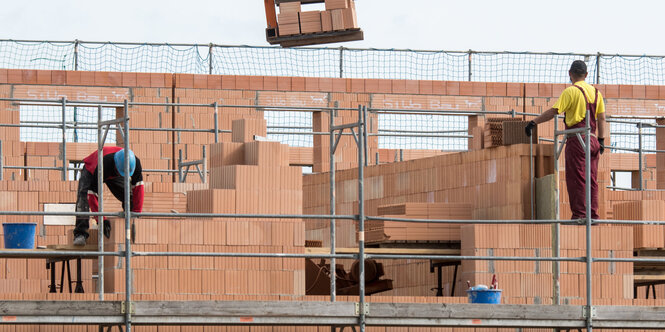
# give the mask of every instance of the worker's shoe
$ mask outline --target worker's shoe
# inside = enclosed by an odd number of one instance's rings
[[[109,221],[109,220],[104,219],[103,233],[106,238],[109,239],[111,234],[111,225]]]
[[[86,240],[85,236],[81,235],[79,235],[74,238],[73,243],[74,246],[83,246],[86,244]]]

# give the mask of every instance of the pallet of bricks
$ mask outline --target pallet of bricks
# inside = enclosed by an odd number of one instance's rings
[[[487,118],[484,127],[484,131],[483,135],[485,148],[506,145],[529,143],[529,137],[527,137],[524,129],[528,123],[528,121],[512,118]],[[533,128],[531,139],[537,144],[537,138],[538,136],[537,127]]]
[[[279,4],[278,25],[279,36],[284,36],[339,31],[353,29],[359,29],[358,25],[354,0],[325,0],[325,10],[321,11],[317,10],[313,11],[301,11],[301,2],[283,2]]]

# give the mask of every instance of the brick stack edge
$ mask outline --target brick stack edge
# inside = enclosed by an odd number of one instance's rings
[[[448,109],[463,111],[523,111],[538,114],[551,106],[566,84],[538,84],[208,75],[16,70],[0,69],[0,96],[19,98],[60,98],[92,100],[148,102],[211,103],[234,105],[337,107],[355,109],[361,104],[376,108]],[[184,183],[176,183],[174,176],[161,173],[146,173],[146,212],[171,212],[210,208],[212,212],[237,211],[272,213],[289,207],[298,213],[328,213],[328,173],[302,176],[301,206],[274,203],[298,196],[297,189],[290,189],[295,196],[262,189],[250,175],[281,178],[267,185],[279,186],[294,152],[270,150],[268,142],[250,142],[246,134],[221,133],[219,143],[214,145],[211,133],[175,133],[132,131],[130,144],[141,158],[145,168],[175,168],[180,149],[185,160],[202,159],[202,146],[208,146],[210,172],[218,175],[223,168],[222,178],[212,177],[207,185],[191,174]],[[515,145],[482,150],[483,135],[474,135],[469,144],[474,152],[448,153],[432,150],[379,150],[377,136],[369,136],[370,167],[366,168],[366,215],[378,215],[378,206],[423,203],[433,206],[447,204],[469,204],[471,219],[528,219],[528,145]],[[217,259],[165,257],[136,257],[134,283],[137,300],[202,299],[236,300],[240,299],[327,300],[323,297],[301,297],[303,283],[294,282],[302,263],[283,259]],[[219,219],[168,219],[151,218],[136,220],[136,251],[302,252],[305,239],[328,241],[327,221]],[[549,244],[549,226],[517,225],[496,229],[491,225],[470,225],[461,227],[460,239],[464,254],[504,256],[547,256]],[[0,186],[0,210],[43,210],[46,203],[74,203],[77,183],[60,181],[60,171],[5,169]],[[487,283],[491,270],[498,274],[508,303],[547,303],[550,292],[549,263],[479,262],[463,263],[457,285],[467,281]],[[93,275],[97,261],[83,260],[84,286],[88,294],[47,294],[48,277],[42,260],[0,259],[0,299],[95,300]],[[411,281],[393,292],[370,297],[372,301],[465,303],[463,286],[457,287],[456,297],[432,298],[433,277],[426,262],[393,261],[386,269]],[[211,129],[214,116],[211,108],[151,106],[131,106],[129,112],[132,127]],[[623,257],[639,246],[661,245],[665,232],[662,227],[646,231],[645,226],[595,227],[601,238],[593,243],[598,257]],[[61,166],[62,157],[59,143],[21,142],[19,128],[4,128],[0,131],[5,165]],[[594,263],[595,304],[664,305],[663,300],[632,300],[627,292],[632,292],[631,266],[620,262],[613,269]],[[636,101],[640,103],[640,113],[657,114],[659,101],[665,98],[665,87],[598,85],[607,100],[609,115],[632,115]],[[601,190],[601,217],[642,219],[655,212],[651,205],[663,205],[664,193]],[[353,138],[343,136],[336,154],[338,213],[357,214],[355,169],[357,154]],[[583,304],[583,263],[569,263],[562,267],[562,295],[568,303]],[[601,189],[610,184],[610,170],[637,171],[637,158],[631,155],[606,153],[601,159],[599,177]],[[665,160],[661,155],[646,157],[645,186],[650,189],[665,188]],[[220,107],[219,129],[232,130],[236,119],[263,119],[263,110]],[[315,173],[329,170],[328,137],[315,135],[310,153]],[[37,238],[37,245],[71,243],[71,226],[47,226]],[[119,262],[107,258],[108,300],[123,300]],[[551,145],[535,145],[537,177],[552,172]],[[564,255],[581,256],[580,229],[564,227]],[[338,247],[357,245],[355,223],[338,220]],[[19,124],[20,107],[9,102],[0,102],[0,123]],[[67,143],[67,160],[79,160],[95,149],[95,143]],[[314,131],[328,131],[329,115],[325,112],[314,112],[311,120]],[[563,164],[561,160],[561,218],[569,218]],[[356,110],[339,110],[334,120],[335,125],[357,121]],[[122,221],[114,221],[114,234],[107,248],[116,250],[124,243],[118,237]],[[37,222],[42,229],[42,217],[0,216],[0,221]],[[470,117],[469,131],[475,133],[485,124],[482,117]],[[106,210],[120,210],[120,204],[105,190]],[[552,123],[539,125],[540,137],[552,137]],[[665,150],[665,131],[657,129],[657,149]],[[370,113],[368,129],[376,133],[378,118]],[[264,155],[282,158],[275,164],[261,164]],[[274,202],[247,207],[247,198]],[[489,234],[500,234],[504,242],[498,243],[487,240]],[[445,268],[444,283],[450,287],[452,269]],[[278,284],[255,282],[269,279],[281,280]],[[188,200],[201,203],[195,208]],[[97,238],[93,230],[91,243]]]

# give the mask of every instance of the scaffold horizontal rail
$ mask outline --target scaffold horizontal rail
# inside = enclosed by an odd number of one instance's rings
[[[133,301],[132,324],[139,325],[313,325],[356,325],[358,318],[354,302],[290,301]],[[585,307],[580,305],[555,306],[551,305],[497,305],[473,304],[417,303],[370,303],[370,309],[366,317],[367,326],[417,326],[490,327],[557,328],[583,328],[585,324]],[[12,318],[0,320],[2,324],[118,324],[123,322],[122,301],[2,301],[0,305],[0,312],[3,316]],[[624,306],[593,306],[593,317],[594,328],[640,329],[662,329],[665,325],[665,307]]]

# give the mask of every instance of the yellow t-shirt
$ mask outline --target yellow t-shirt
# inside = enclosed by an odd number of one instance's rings
[[[570,86],[564,90],[552,108],[556,108],[559,114],[565,112],[565,122],[569,127],[577,124],[585,119],[586,107],[585,98],[580,89],[574,86]],[[584,91],[590,104],[594,102],[596,90],[593,86],[583,81],[578,81],[574,85],[581,87]],[[605,107],[602,95],[599,90],[596,108],[596,119],[598,114],[605,112]]]

